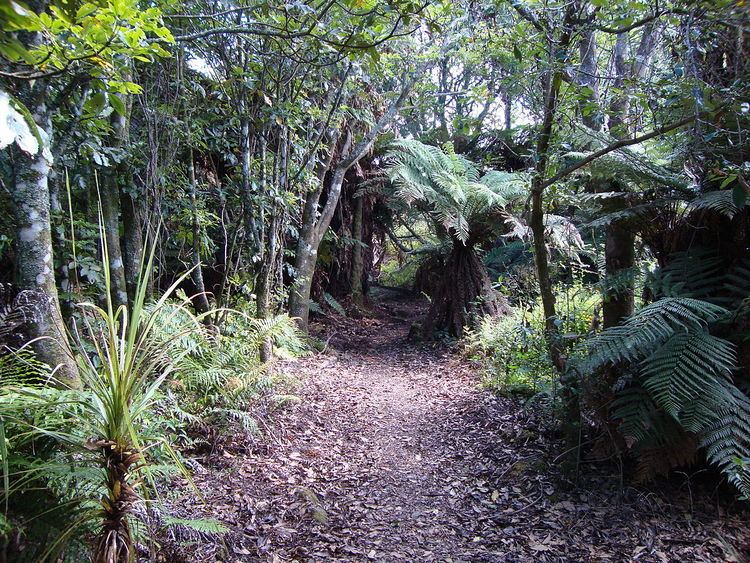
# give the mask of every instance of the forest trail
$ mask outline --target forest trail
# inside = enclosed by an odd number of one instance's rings
[[[476,374],[468,363],[447,349],[408,341],[409,326],[422,312],[422,304],[393,294],[371,319],[338,319],[322,328],[330,338],[328,352],[285,365],[300,378],[299,402],[272,415],[263,437],[246,449],[228,447],[195,476],[212,515],[232,530],[222,541],[199,541],[187,561],[506,561],[601,560],[680,561],[746,560],[749,539],[742,514],[705,493],[706,505],[690,505],[690,484],[661,495],[621,486],[617,474],[591,473],[575,488],[562,484],[553,459],[560,446],[551,438],[543,408],[524,408],[519,401],[496,396],[479,388]]]

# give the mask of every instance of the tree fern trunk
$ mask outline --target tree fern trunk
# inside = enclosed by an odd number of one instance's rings
[[[454,336],[462,336],[464,330],[473,320],[487,315],[496,316],[507,313],[508,308],[503,298],[492,289],[490,280],[484,265],[473,247],[455,240],[449,257],[445,264],[444,274],[440,285],[432,296],[432,302],[423,329],[424,337],[431,337],[436,330],[445,330]]]
[[[632,315],[634,311],[634,293],[632,271],[635,265],[635,235],[623,222],[617,222],[607,226],[605,248],[605,264],[606,274],[610,281],[611,286],[607,291],[602,306],[604,328],[613,327],[620,323],[623,319]]]

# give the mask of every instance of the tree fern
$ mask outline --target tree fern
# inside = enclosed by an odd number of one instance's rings
[[[741,211],[741,208],[735,203],[732,190],[717,190],[703,193],[688,203],[688,211],[697,211],[708,210],[719,214],[731,220],[735,215]],[[750,198],[745,203],[745,205],[750,205]]]
[[[607,329],[590,341],[587,368],[594,371],[610,364],[636,371],[624,388],[618,390],[611,411],[626,439],[640,455],[640,475],[664,472],[669,467],[691,460],[698,442],[705,450],[707,459],[725,473],[730,481],[745,495],[750,494],[750,480],[745,466],[737,461],[750,457],[750,400],[731,380],[738,365],[734,344],[710,332],[712,328],[729,317],[731,311],[714,303],[692,297],[665,297],[641,309],[619,326]],[[662,279],[670,279],[673,283],[662,283],[675,291],[681,289],[693,294],[702,294],[702,283],[684,281],[679,273],[688,266],[679,259]],[[706,273],[716,273],[716,261],[707,260],[696,266]]]
[[[434,217],[450,232],[460,240],[465,242],[469,238],[473,223],[482,220],[487,214],[504,207],[523,196],[528,190],[528,174],[491,171],[482,176],[476,166],[463,156],[454,153],[450,144],[446,144],[442,149],[412,140],[400,140],[392,143],[387,157],[391,163],[386,170],[397,196],[408,203],[419,203],[427,207]]]

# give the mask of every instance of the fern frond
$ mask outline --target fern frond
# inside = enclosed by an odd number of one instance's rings
[[[721,409],[717,411],[715,420],[705,431],[702,435],[700,445],[705,448],[707,459],[725,473],[732,484],[747,497],[750,497],[750,469],[744,461],[750,459],[750,400],[742,391],[729,384],[727,391],[731,396],[731,400]]]
[[[717,411],[731,401],[731,396],[727,396],[726,389],[732,370],[736,365],[735,347],[727,341],[711,335],[704,329],[694,329],[688,331],[678,330],[661,346],[641,362],[643,384],[658,405],[668,414],[678,420],[688,432],[700,432],[712,422]]]
[[[162,520],[166,526],[171,528],[173,527],[186,528],[201,534],[210,535],[221,535],[225,534],[229,531],[227,527],[216,520],[210,519],[187,519],[174,517],[165,515]]]
[[[697,299],[678,297],[668,297],[655,302],[641,309],[620,325],[607,329],[590,341],[589,347],[591,351],[589,369],[595,369],[608,363],[613,364],[640,361],[657,349],[678,331],[702,330],[709,323],[715,321],[728,313],[726,309],[717,305]]]
[[[733,196],[732,190],[720,190],[703,193],[689,203],[688,208],[689,211],[695,211],[708,210],[719,214],[729,219],[733,217],[742,210],[735,204]],[[750,199],[745,203],[750,206]]]
[[[412,140],[400,140],[391,144],[387,157],[391,163],[386,169],[397,196],[408,203],[418,202],[431,211],[433,216],[462,242],[467,242],[474,223],[482,220],[491,212],[519,199],[527,190],[529,179],[527,174],[491,171],[481,177],[476,166],[463,156],[455,154],[451,146],[445,145],[443,150]]]

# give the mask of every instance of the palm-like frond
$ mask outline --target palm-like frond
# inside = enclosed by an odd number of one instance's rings
[[[644,153],[629,147],[623,147],[591,161],[584,169],[594,176],[604,179],[615,179],[636,184],[653,183],[681,190],[687,188],[688,184],[685,177],[675,173],[661,165]],[[576,128],[572,141],[574,146],[583,147],[592,152],[603,148],[614,143],[618,140],[605,133],[581,125]],[[573,162],[585,158],[591,152],[579,152],[573,151],[566,154],[566,161]]]
[[[620,421],[623,434],[633,441],[641,457],[642,474],[660,472],[690,459],[696,447],[689,444],[692,436],[698,436],[709,461],[721,469],[743,494],[750,494],[750,477],[746,466],[737,461],[750,457],[750,401],[731,379],[738,364],[734,344],[711,333],[711,328],[729,317],[730,310],[715,303],[694,297],[665,297],[641,309],[621,325],[607,329],[590,341],[590,356],[584,368],[594,371],[606,365],[626,366],[636,374],[624,389],[618,389],[612,412],[614,417]],[[708,297],[708,288],[700,283],[687,283],[682,274],[688,269],[687,258],[680,257],[666,275],[671,284],[662,283],[674,290],[681,289],[692,295]],[[718,262],[707,259],[693,268],[702,268],[709,278],[718,276]],[[675,423],[680,432],[669,431]]]
[[[494,211],[502,208],[522,197],[527,192],[529,179],[526,174],[492,171],[481,176],[477,167],[465,157],[455,154],[449,144],[442,149],[412,140],[401,140],[392,143],[387,156],[392,161],[386,171],[398,197],[409,203],[418,202],[427,206],[435,218],[450,232],[463,242],[468,239],[474,223],[481,220]]]

